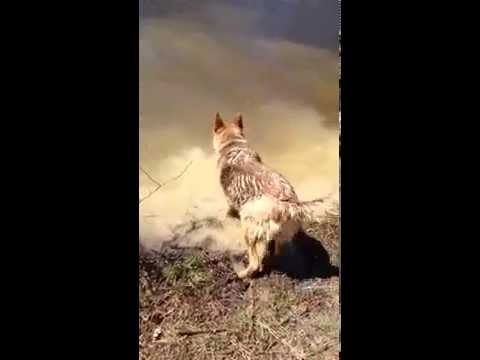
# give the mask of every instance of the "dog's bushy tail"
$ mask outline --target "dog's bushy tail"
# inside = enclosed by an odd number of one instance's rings
[[[329,196],[319,199],[301,202],[283,201],[266,196],[247,202],[239,213],[243,222],[247,221],[261,223],[267,221],[272,221],[276,223],[283,223],[292,219],[304,224],[315,222],[323,222],[330,218],[339,216],[339,205],[337,200],[333,196]]]
[[[338,200],[331,195],[326,197],[313,200],[296,203],[288,203],[287,207],[291,217],[298,219],[301,223],[322,222],[332,217],[338,217],[340,212]]]

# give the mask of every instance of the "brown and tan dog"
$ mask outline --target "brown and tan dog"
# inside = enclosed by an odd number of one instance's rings
[[[286,242],[291,241],[295,234],[302,229],[302,223],[313,218],[317,218],[335,210],[319,200],[300,202],[292,185],[280,174],[263,163],[257,152],[250,148],[244,135],[243,119],[241,114],[237,114],[232,121],[224,121],[218,112],[214,118],[213,133],[213,147],[218,156],[217,166],[220,172],[220,182],[229,206],[228,215],[238,215],[240,220],[248,250],[249,266],[238,273],[239,278],[250,277],[263,271],[266,260],[269,254],[270,243],[274,242],[274,250],[277,255],[281,245]]]

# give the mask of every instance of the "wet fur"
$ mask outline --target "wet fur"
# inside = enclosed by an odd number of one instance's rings
[[[248,249],[249,266],[237,273],[240,278],[250,277],[262,272],[272,249],[278,255],[282,246],[293,239],[296,233],[302,229],[302,223],[312,218],[314,213],[319,214],[319,204],[321,211],[326,211],[321,201],[300,202],[291,184],[279,173],[265,165],[259,155],[248,144],[244,135],[242,114],[237,114],[232,121],[224,121],[217,112],[213,127],[213,145],[218,157],[217,165],[220,173],[220,183],[225,194],[229,207],[227,216],[239,217]]]

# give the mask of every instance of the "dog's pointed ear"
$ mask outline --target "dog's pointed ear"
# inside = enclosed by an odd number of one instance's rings
[[[217,112],[215,116],[214,124],[213,128],[214,132],[216,132],[225,126],[224,122],[219,113]]]
[[[239,128],[243,130],[243,117],[241,113],[237,113],[234,118],[234,122]]]

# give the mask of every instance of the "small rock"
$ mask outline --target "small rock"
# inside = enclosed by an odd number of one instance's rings
[[[154,330],[152,337],[154,341],[159,339],[159,338],[161,335],[161,329],[162,328],[158,327]]]

